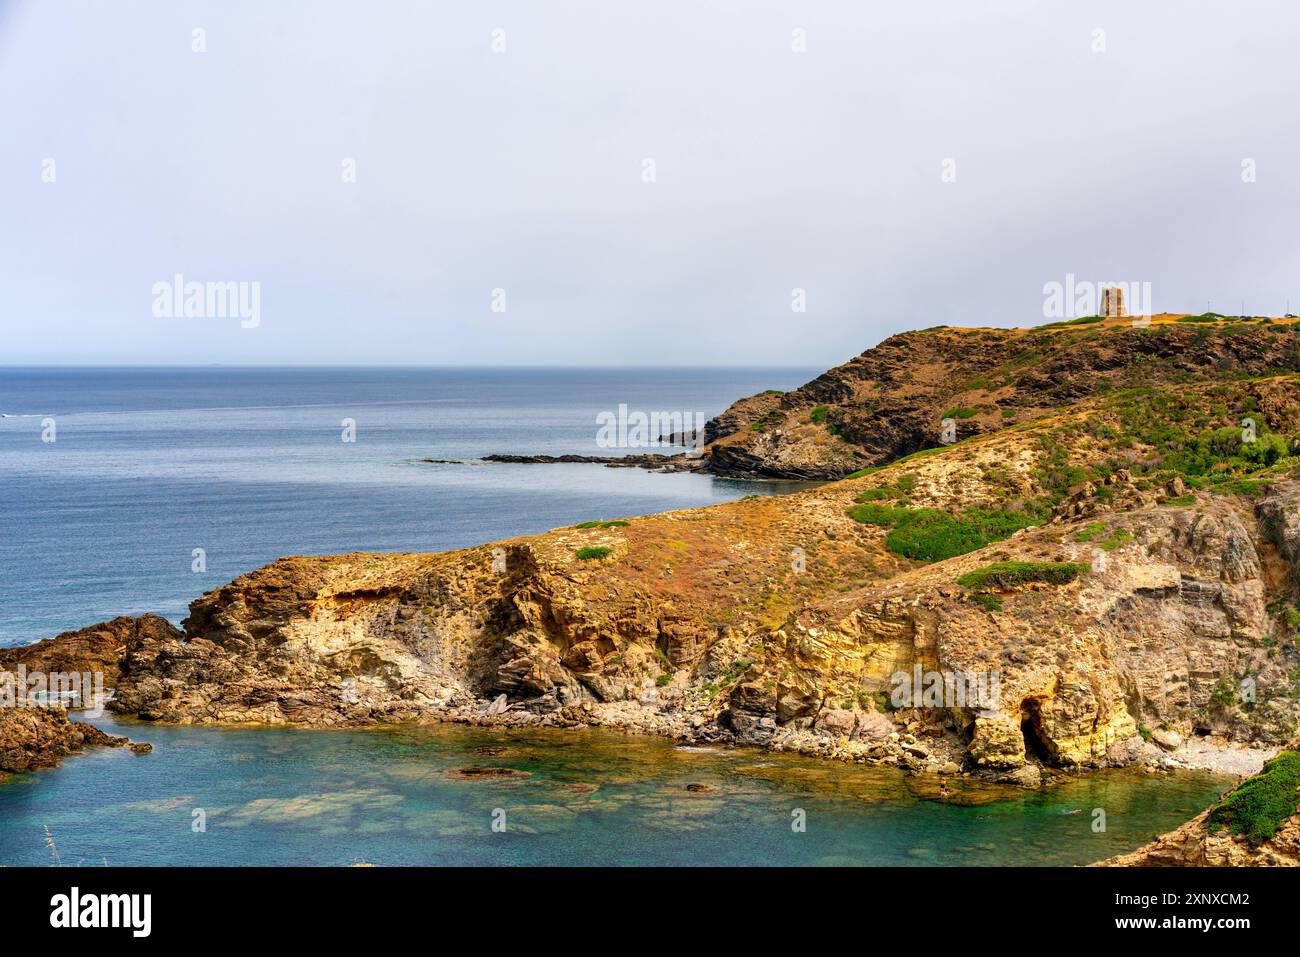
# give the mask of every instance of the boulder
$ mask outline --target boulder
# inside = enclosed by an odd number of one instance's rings
[[[1011,716],[1002,712],[981,712],[975,719],[973,736],[968,751],[976,766],[991,768],[1013,768],[1022,766],[1025,762],[1024,738],[1018,722]]]

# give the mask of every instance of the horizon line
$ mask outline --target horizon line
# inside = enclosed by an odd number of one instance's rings
[[[584,369],[785,369],[820,368],[814,364],[782,364],[768,363],[746,364],[718,364],[700,363],[665,365],[628,364],[623,363],[543,364],[518,364],[498,363],[469,364],[373,363],[97,363],[21,363],[0,363],[0,369],[284,369],[536,369],[561,370]]]

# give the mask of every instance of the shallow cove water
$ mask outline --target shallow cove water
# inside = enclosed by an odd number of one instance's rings
[[[1075,865],[1129,851],[1207,808],[1232,782],[1201,771],[1155,776],[1129,771],[1098,772],[1038,793],[950,780],[951,797],[939,799],[937,779],[747,749],[699,748],[593,730],[505,732],[452,725],[357,731],[167,727],[104,716],[95,725],[155,744],[152,754],[137,756],[125,749],[95,749],[49,771],[13,776],[0,785],[0,865],[47,865],[55,862],[41,829],[48,826],[63,865],[344,865],[358,863],[393,865]],[[1091,830],[1096,808],[1106,810],[1106,832]],[[806,831],[792,830],[796,810],[804,811]],[[206,831],[194,831],[196,808],[206,815]],[[483,769],[525,772],[509,778]],[[492,830],[504,811],[505,832]]]

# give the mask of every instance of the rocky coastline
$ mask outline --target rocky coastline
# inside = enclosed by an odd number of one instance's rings
[[[443,720],[506,727],[598,727],[695,743],[749,746],[1034,787],[1089,769],[1142,764],[1155,772],[1193,766],[1246,775],[1295,736],[1300,714],[1300,331],[1290,323],[1231,327],[1159,317],[1153,329],[1103,321],[1043,330],[928,330],[894,337],[794,394],[766,393],[738,403],[707,426],[701,469],[718,474],[835,480],[801,491],[643,517],[594,516],[576,525],[452,552],[285,557],[196,599],[180,630],[157,618],[122,619],[33,647],[26,654],[94,657],[113,678],[112,710],[156,722],[332,727]],[[956,692],[961,676],[997,679],[975,700]],[[898,693],[914,673],[917,693]]]

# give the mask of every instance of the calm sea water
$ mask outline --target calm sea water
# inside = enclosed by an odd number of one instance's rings
[[[704,505],[745,495],[785,492],[792,486],[588,466],[428,465],[418,458],[473,459],[491,452],[596,453],[596,414],[625,403],[632,409],[716,413],[740,395],[800,385],[816,370],[508,370],[236,369],[0,370],[0,583],[0,644],[21,643],[124,613],[158,612],[178,621],[196,595],[284,554],[448,549],[582,521]],[[1094,775],[1043,793],[968,787],[939,801],[934,780],[743,750],[694,750],[591,732],[512,735],[458,727],[340,732],[163,727],[102,718],[95,723],[156,745],[149,756],[100,748],[51,770],[0,781],[0,864],[54,864],[42,830],[48,826],[63,864],[595,864],[1077,864],[1128,851],[1213,802],[1224,782],[1201,773],[1154,778],[1118,772]],[[466,777],[457,772],[476,765],[515,768],[524,778]],[[1099,835],[1091,830],[1093,808],[1105,808],[1109,828]],[[356,420],[357,442],[339,441],[344,418]],[[191,572],[194,548],[206,551],[207,573]],[[40,441],[45,417],[55,419],[57,442]],[[806,813],[806,832],[790,830],[794,810]],[[497,811],[505,813],[505,833],[490,828]],[[205,813],[206,831],[194,831],[195,810]]]
[[[103,749],[67,760],[56,770],[15,777],[0,787],[0,864],[47,865],[56,862],[43,837],[48,826],[64,865],[252,864],[693,865],[1074,865],[1126,852],[1193,816],[1214,800],[1225,783],[1201,772],[1158,778],[1128,771],[1089,775],[1044,792],[954,785],[955,794],[940,800],[934,779],[904,777],[903,773],[738,749],[684,749],[669,742],[589,731],[512,734],[455,726],[357,732],[180,728],[108,720],[96,722],[156,745],[150,755]],[[528,776],[509,779],[461,776],[462,769],[513,768]],[[1095,808],[1106,810],[1106,831],[1092,831]],[[798,810],[807,824],[802,834],[791,829]],[[199,810],[206,830],[194,830]]]
[[[283,555],[371,551],[433,551],[461,547],[588,520],[706,505],[747,495],[785,492],[790,486],[582,465],[423,464],[422,457],[471,461],[491,452],[619,454],[596,446],[596,414],[626,404],[632,410],[716,414],[740,397],[769,388],[792,389],[817,374],[812,369],[474,369],[0,369],[0,536],[0,645],[24,643],[121,614],[157,612],[179,622],[196,596]],[[356,422],[356,442],[342,442],[344,418]],[[196,547],[206,553],[206,573],[191,571]],[[54,419],[56,442],[42,442],[44,418]]]

